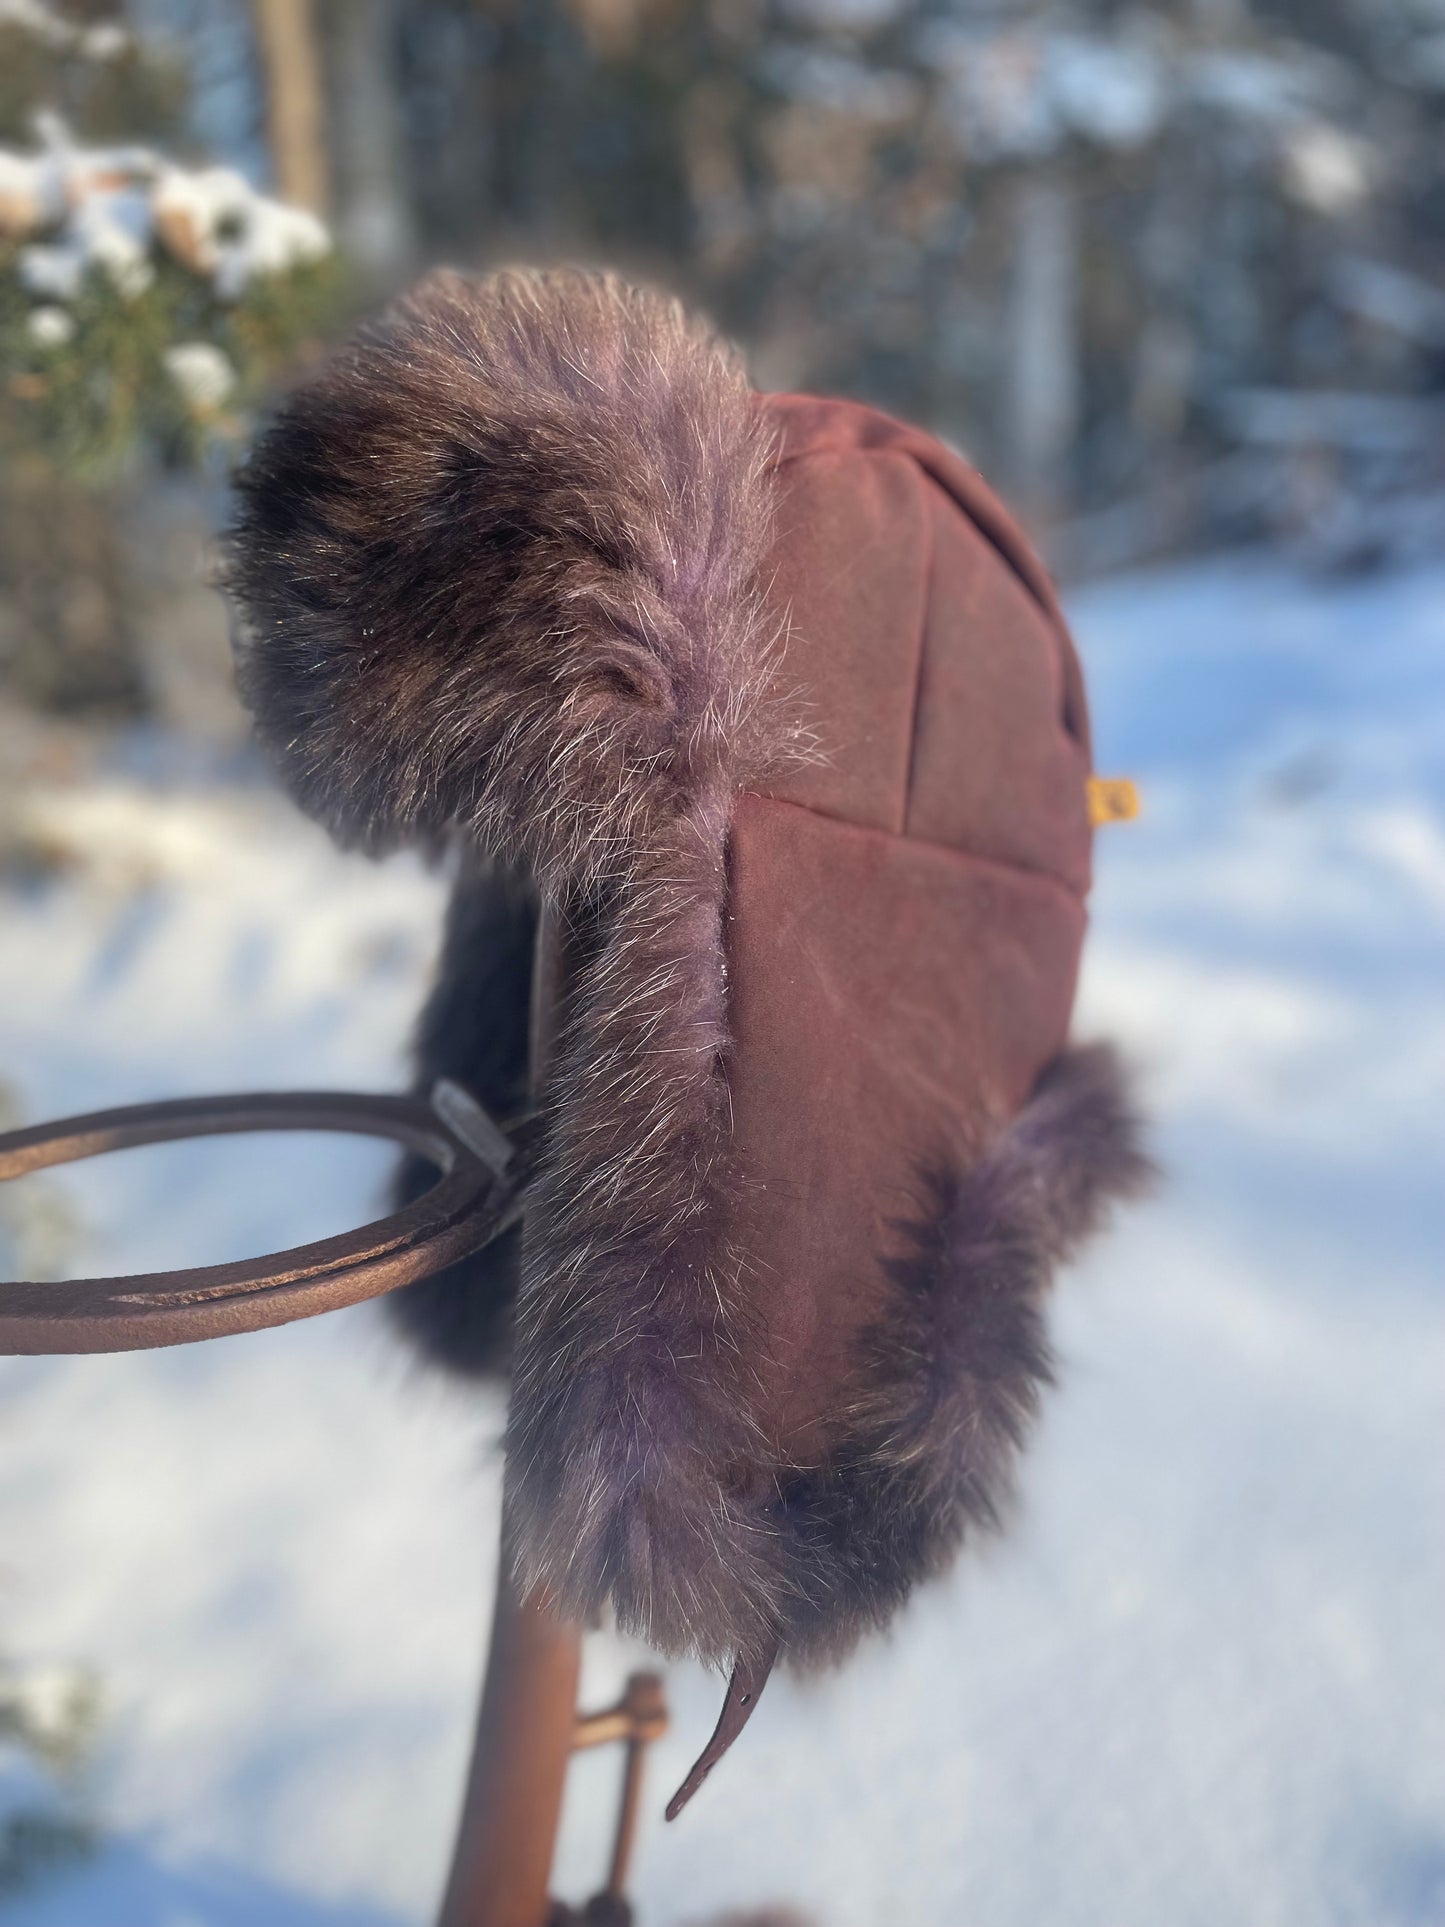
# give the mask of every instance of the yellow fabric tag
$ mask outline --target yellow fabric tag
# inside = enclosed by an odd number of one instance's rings
[[[1131,779],[1091,776],[1087,779],[1086,788],[1089,819],[1093,827],[1134,820],[1141,813],[1141,800],[1137,786]]]

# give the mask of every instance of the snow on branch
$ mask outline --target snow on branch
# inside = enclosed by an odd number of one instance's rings
[[[0,27],[18,30],[48,50],[97,62],[109,62],[122,58],[132,47],[132,36],[123,26],[112,22],[78,25],[65,20],[41,0],[0,0]]]
[[[184,167],[147,145],[91,146],[78,141],[58,114],[43,112],[35,120],[36,146],[28,152],[0,148],[0,428],[69,465],[113,462],[150,430],[173,456],[200,445],[193,429],[227,429],[226,407],[253,395],[281,357],[321,319],[333,238],[315,214],[265,196],[233,169]]]
[[[35,294],[60,301],[74,299],[88,270],[99,269],[122,294],[138,294],[151,284],[156,251],[163,250],[189,271],[208,279],[220,300],[240,299],[254,277],[284,275],[331,252],[329,230],[315,215],[264,196],[235,171],[216,167],[188,170],[146,147],[93,148],[79,145],[56,114],[37,115],[38,153],[24,154],[0,149],[0,238],[24,241],[17,260],[21,278]]]

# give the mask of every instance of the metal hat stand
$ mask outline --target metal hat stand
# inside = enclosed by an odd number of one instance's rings
[[[258,1259],[160,1274],[0,1286],[0,1354],[75,1354],[168,1346],[261,1329],[347,1306],[413,1283],[473,1253],[519,1219],[541,1149],[542,1127],[534,1114],[499,1125],[460,1087],[443,1083],[430,1100],[337,1093],[252,1094],[158,1103],[98,1113],[0,1135],[0,1180],[125,1148],[198,1136],[277,1130],[339,1131],[392,1139],[434,1163],[440,1176],[432,1189],[400,1211],[361,1229]],[[438,1927],[626,1927],[633,1917],[624,1892],[635,1838],[646,1747],[668,1729],[662,1680],[649,1672],[632,1676],[619,1703],[597,1714],[577,1715],[582,1631],[556,1618],[543,1600],[519,1598],[504,1555],[499,1560],[497,1592],[471,1766]],[[607,1884],[579,1913],[547,1897],[569,1759],[574,1751],[608,1743],[626,1748],[620,1807]],[[533,980],[531,1058],[534,1095],[559,1022],[566,973],[559,919],[545,912],[540,923]],[[715,1763],[747,1716],[758,1684],[735,1676],[714,1738],[668,1810],[671,1818]]]

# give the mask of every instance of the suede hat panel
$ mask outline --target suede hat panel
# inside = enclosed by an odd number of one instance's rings
[[[770,395],[760,403],[778,426],[776,543],[765,567],[770,596],[787,615],[786,680],[807,695],[809,720],[825,753],[735,806],[727,915],[735,1145],[752,1183],[739,1197],[738,1247],[767,1256],[768,1354],[776,1413],[770,1428],[781,1464],[829,1463],[846,1431],[838,1416],[868,1393],[866,1331],[886,1310],[888,1266],[905,1260],[924,1173],[972,1159],[1022,1106],[1044,1068],[1064,1047],[1083,932],[1091,834],[1085,804],[1087,728],[1076,656],[1051,594],[1020,533],[977,477],[933,439],[852,403]]]
[[[292,793],[343,840],[372,848],[444,837],[462,851],[439,975],[418,1036],[419,1082],[448,1074],[505,1114],[525,1087],[526,982],[539,904],[567,934],[567,998],[541,1092],[547,1139],[521,1234],[400,1298],[403,1319],[434,1353],[470,1369],[505,1356],[512,1378],[506,1469],[512,1551],[521,1581],[584,1620],[603,1610],[665,1651],[752,1663],[837,1657],[953,1557],[967,1528],[995,1523],[1050,1366],[1043,1307],[1052,1271],[1145,1172],[1113,1056],[1066,1046],[1089,882],[1088,731],[1080,669],[1043,570],[975,473],[931,438],[854,404],[754,395],[736,358],[676,305],[603,275],[434,276],[288,400],[244,469],[230,564],[242,688]]]

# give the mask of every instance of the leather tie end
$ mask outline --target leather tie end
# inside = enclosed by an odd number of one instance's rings
[[[751,1717],[776,1661],[778,1649],[775,1645],[759,1659],[750,1661],[740,1659],[733,1668],[718,1723],[706,1746],[666,1808],[665,1817],[670,1822],[676,1819],[736,1740]]]

